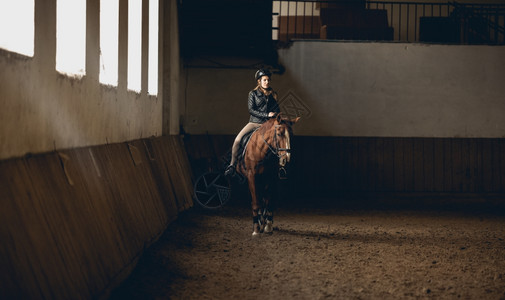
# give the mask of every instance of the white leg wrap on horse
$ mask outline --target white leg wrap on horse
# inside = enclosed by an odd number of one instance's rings
[[[254,224],[253,222],[253,231],[252,235],[253,237],[259,235],[261,232],[260,224],[257,223],[259,222],[255,222]]]
[[[273,233],[273,225],[272,221],[268,220],[267,220],[263,230],[264,233],[268,233],[269,234]]]

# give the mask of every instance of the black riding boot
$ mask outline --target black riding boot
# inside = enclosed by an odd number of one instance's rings
[[[235,174],[235,166],[231,164],[226,168],[226,169],[224,173],[226,177],[227,176],[234,176]]]

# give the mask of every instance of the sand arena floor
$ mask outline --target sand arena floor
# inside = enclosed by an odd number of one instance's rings
[[[328,209],[278,207],[274,221],[274,234],[251,238],[251,220],[248,207],[233,205],[212,213],[196,208],[182,214],[167,230],[157,243],[147,250],[130,277],[112,293],[111,299],[407,299],[417,298],[452,299],[505,299],[505,214],[491,210],[487,211],[439,209],[435,210],[334,208]]]

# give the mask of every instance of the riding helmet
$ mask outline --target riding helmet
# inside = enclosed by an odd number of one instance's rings
[[[258,69],[260,70],[256,71],[255,75],[255,79],[257,80],[261,78],[262,76],[266,76],[271,77],[271,72],[268,71],[263,69]]]

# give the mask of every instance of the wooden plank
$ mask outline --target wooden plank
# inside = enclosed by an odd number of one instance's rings
[[[370,144],[370,138],[361,137],[356,139],[357,147],[357,167],[356,188],[361,192],[366,191],[370,191],[370,180],[369,176],[370,172],[370,150],[369,152]]]
[[[350,155],[349,160],[350,164],[349,168],[350,176],[350,191],[359,191],[361,178],[360,174],[359,165],[359,140],[356,136],[349,139],[350,152],[349,155]]]
[[[177,202],[176,198],[177,198],[171,178],[167,167],[167,163],[165,155],[167,155],[169,151],[163,151],[164,147],[153,141],[153,139],[147,139],[142,141],[147,157],[147,163],[149,163],[154,180],[163,204],[163,209],[168,219],[172,219],[176,217],[178,210]]]
[[[421,138],[416,138],[412,140],[413,146],[413,191],[419,192],[420,191],[424,191],[427,189],[425,183],[426,183],[425,166],[425,154],[424,149],[425,139]]]
[[[344,176],[342,182],[344,187],[342,191],[349,191],[351,190],[352,180],[352,166],[351,161],[353,149],[351,141],[352,141],[352,139],[348,137],[344,137],[342,138],[343,148],[343,160],[342,169]]]
[[[193,195],[193,183],[191,179],[190,168],[189,162],[187,158],[187,155],[185,151],[185,147],[183,146],[181,138],[178,136],[171,136],[175,144],[176,150],[178,157],[177,161],[178,163],[178,170],[180,175],[182,186],[183,195],[185,199],[186,207],[187,208],[193,207],[192,193]]]
[[[404,157],[403,161],[404,167],[404,179],[405,191],[410,192],[414,192],[414,179],[415,181],[414,172],[414,138],[403,138],[404,146]]]
[[[306,137],[298,137],[298,141],[297,145],[300,146],[302,151],[296,153],[304,153],[300,155],[304,158],[297,157],[296,161],[298,166],[295,171],[298,176],[297,187],[298,189],[305,184],[312,187],[313,189],[317,189],[319,187],[315,173],[320,172],[319,165],[327,164],[321,160],[322,159],[315,154],[317,141],[313,139],[309,139]],[[314,174],[314,176],[304,176],[301,174]]]
[[[339,182],[337,182],[337,166],[339,157],[337,153],[338,149],[338,145],[336,143],[336,138],[332,137],[331,138],[327,138],[317,137],[317,146],[316,155],[318,162],[319,166],[319,170],[320,176],[319,175],[316,184],[319,188],[325,195],[324,196],[334,195],[338,188]]]
[[[328,192],[328,184],[331,173],[333,169],[332,164],[324,163],[319,165],[315,164],[311,166],[312,172],[312,186],[324,193]],[[329,151],[321,151],[321,149],[327,149],[327,145],[324,138],[320,137],[317,137],[312,140],[311,154],[312,152],[320,161],[325,162],[332,161],[334,158],[334,154],[331,150]]]
[[[463,153],[462,144],[462,140],[458,138],[452,140],[452,187],[451,191],[456,192],[461,192],[463,189],[464,179],[466,171],[464,165],[462,157],[462,151]]]
[[[344,180],[345,176],[344,171],[344,143],[342,137],[336,137],[332,139],[334,145],[332,146],[335,157],[334,156],[335,164],[333,170],[333,176],[334,192],[342,191],[344,188]]]
[[[500,139],[500,180],[501,178],[500,185],[500,192],[505,192],[505,139]]]
[[[343,153],[344,149],[341,137],[331,137],[331,143],[329,146],[333,155],[332,160],[335,163],[330,163],[332,170],[332,179],[329,184],[332,186],[331,190],[331,194],[334,195],[338,194],[338,192],[342,191],[343,187],[343,180],[344,174],[342,169],[343,159]]]
[[[475,179],[474,177],[473,184],[475,185],[474,190],[474,191],[478,193],[483,192],[484,188],[483,187],[483,148],[482,139],[478,138],[480,139],[475,139],[475,144],[476,150],[473,174],[474,174]]]
[[[374,169],[373,176],[373,191],[384,191],[384,170],[385,172],[384,163],[384,139],[380,138],[374,138],[374,166],[373,171]]]
[[[482,174],[482,192],[493,192],[493,165],[492,167],[493,162],[492,145],[491,139],[481,139],[482,149],[481,170]]]
[[[383,172],[384,179],[383,180],[383,191],[395,191],[395,154],[394,149],[395,151],[395,138],[384,138],[383,141]]]
[[[497,138],[491,140],[492,152],[492,191],[494,192],[498,192],[502,189],[501,184],[501,171],[500,173],[501,160],[500,162],[501,156],[500,152],[501,150],[500,143],[499,139],[495,139]]]
[[[303,188],[311,179],[306,176],[305,175],[315,171],[316,166],[323,163],[318,158],[313,152],[313,147],[312,140],[307,137],[303,136],[295,136],[293,139],[293,153],[292,161],[290,167],[290,173],[291,173],[289,181],[292,184],[295,195],[300,195],[303,193],[307,194],[307,190]],[[314,191],[309,191],[310,193]]]
[[[181,143],[175,139],[179,138],[174,136],[161,139],[154,139],[153,143],[157,157],[164,157],[165,171],[169,176],[175,196],[175,200],[180,211],[184,210],[192,206],[192,183],[189,174],[184,171],[189,167],[189,163],[187,161],[183,152],[184,150]]]
[[[476,139],[464,139],[463,143],[465,147],[463,147],[466,151],[463,152],[463,159],[465,163],[465,175],[463,187],[463,192],[467,192],[474,193],[476,192],[476,184],[477,178],[476,174],[477,166],[476,164],[478,160],[478,154],[477,143]]]
[[[187,206],[186,202],[185,195],[186,188],[181,186],[179,180],[179,174],[180,176],[179,168],[177,164],[178,157],[174,146],[171,140],[167,139],[153,139],[152,141],[155,153],[158,158],[163,161],[164,170],[164,174],[168,175],[168,181],[172,190],[174,194],[173,200],[175,203],[178,211],[184,210]],[[208,140],[203,143],[207,148],[207,152],[211,146]],[[205,156],[208,154],[204,153],[202,154]]]
[[[434,138],[424,138],[423,141],[423,162],[424,184],[424,188],[418,191],[425,192],[435,192],[435,184],[434,182],[435,178],[434,171],[435,173],[434,158]]]
[[[444,139],[438,138],[433,140],[433,176],[434,192],[441,192],[445,191],[444,189],[445,175],[444,171],[445,163],[445,155],[444,146],[445,144]]]
[[[367,191],[369,192],[373,192],[376,190],[377,176],[378,162],[376,146],[376,138],[371,137],[367,137],[368,155],[368,160],[367,158],[368,163],[367,170],[366,176],[367,174]]]
[[[394,141],[394,191],[401,192],[405,191],[405,173],[404,154],[405,156],[404,150],[405,146],[404,139],[400,138],[395,138]]]
[[[129,143],[129,148],[130,152],[135,148],[138,153],[139,158],[132,160],[133,164],[132,170],[137,178],[136,183],[139,187],[135,188],[143,195],[143,198],[152,201],[138,201],[140,212],[145,212],[145,215],[139,217],[144,221],[147,232],[152,232],[153,238],[157,237],[160,230],[164,229],[167,223],[169,212],[165,210],[160,192],[156,178],[154,177],[153,166],[150,162],[152,158],[152,153],[148,152],[143,140],[137,140]],[[140,163],[136,161],[140,159]]]
[[[444,154],[443,165],[443,192],[452,192],[453,190],[453,163],[452,158],[453,160],[452,143],[453,143],[452,139],[444,139],[443,142],[443,150]]]

